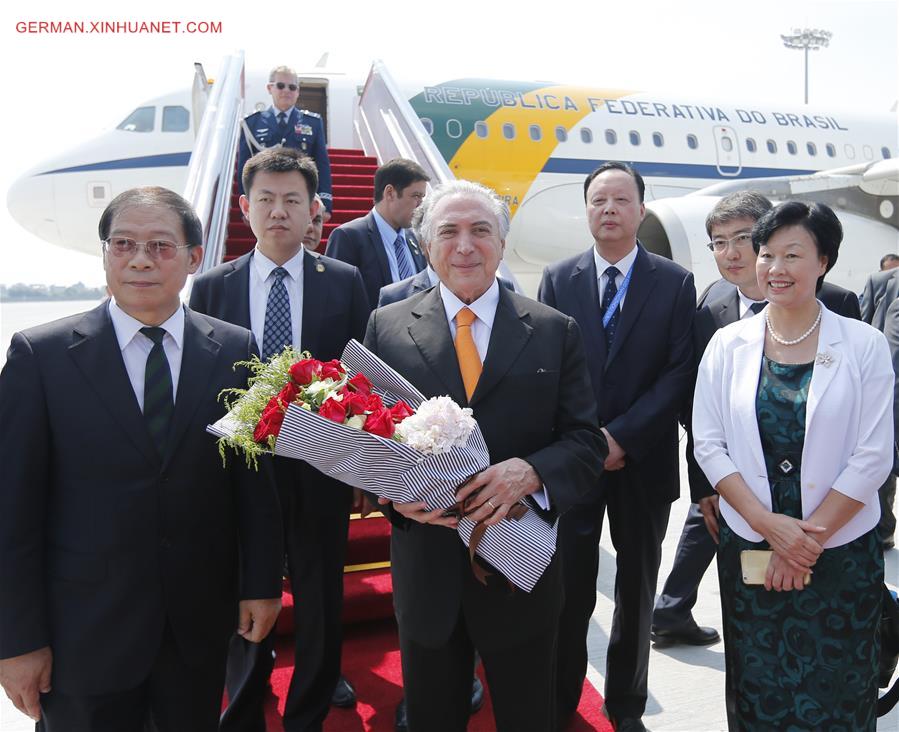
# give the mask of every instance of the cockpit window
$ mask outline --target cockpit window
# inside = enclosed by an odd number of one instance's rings
[[[184,132],[188,130],[189,126],[189,112],[184,106],[165,106],[163,110],[162,132]]]
[[[132,132],[152,132],[154,128],[155,110],[153,106],[136,108],[125,120],[118,125],[117,129]]]

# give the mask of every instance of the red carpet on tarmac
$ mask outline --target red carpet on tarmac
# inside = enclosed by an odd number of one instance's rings
[[[400,659],[395,621],[391,619],[351,625],[345,628],[343,655],[343,672],[355,687],[358,701],[355,710],[332,709],[324,725],[324,732],[393,732],[394,710],[402,695]],[[268,732],[282,732],[281,715],[292,668],[289,664],[290,654],[286,638],[281,638],[276,665],[271,678],[272,687],[277,699],[272,699],[266,709]],[[578,713],[570,730],[577,732],[597,731],[612,732],[611,723],[601,714],[602,696],[586,681]],[[483,708],[472,717],[468,727],[469,732],[489,732],[494,729],[491,705],[488,692]]]

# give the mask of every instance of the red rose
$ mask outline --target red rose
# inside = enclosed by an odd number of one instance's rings
[[[364,431],[386,438],[392,437],[395,430],[395,423],[389,409],[382,409],[372,412],[367,418],[363,428]]]
[[[324,401],[319,410],[319,416],[341,424],[345,421],[346,415],[346,409],[344,405],[332,398],[329,398]]]
[[[269,406],[265,409],[254,431],[254,441],[261,443],[267,442],[269,436],[277,437],[280,431],[284,417],[284,411],[276,404],[272,405],[270,401]]]
[[[348,416],[355,416],[365,413],[368,409],[369,398],[364,395],[347,391],[344,395],[342,403],[346,410]]]
[[[401,422],[408,417],[412,416],[414,412],[404,401],[400,400],[390,409],[391,415],[395,423]]]
[[[289,372],[293,380],[299,385],[304,386],[311,383],[315,375],[320,373],[322,368],[322,363],[315,359],[302,359],[291,366]]]
[[[287,406],[295,402],[300,390],[299,386],[292,381],[289,381],[282,389],[276,397],[282,407],[286,410]]]
[[[365,375],[361,373],[358,373],[346,382],[357,392],[364,395],[369,395],[372,390],[372,385]]]
[[[384,409],[384,406],[381,398],[377,393],[373,393],[367,396],[367,407],[366,411],[375,412]]]
[[[323,363],[321,369],[320,378],[323,380],[329,378],[333,379],[335,381],[339,381],[346,373],[341,362],[334,358],[333,360]]]

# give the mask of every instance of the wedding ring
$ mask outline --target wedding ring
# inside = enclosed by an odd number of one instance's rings
[[[491,498],[487,500],[487,505],[488,505],[492,508],[490,509],[496,510],[496,507]]]

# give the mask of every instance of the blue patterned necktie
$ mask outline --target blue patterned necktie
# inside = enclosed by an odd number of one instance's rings
[[[601,305],[601,318],[605,316],[607,310],[618,292],[616,278],[620,273],[617,267],[611,266],[605,270],[604,274],[607,278],[607,282],[603,294]],[[620,307],[616,307],[615,311],[604,329],[607,348],[607,354],[611,349],[620,313]]]
[[[755,302],[750,305],[749,309],[754,315],[760,313],[763,308],[767,305],[767,301],[761,301],[759,302]]]
[[[174,411],[173,388],[171,370],[162,344],[166,331],[158,327],[144,327],[139,330],[154,343],[147,357],[144,384],[144,406],[143,413],[148,430],[160,456],[164,455],[169,431]]]
[[[292,334],[290,304],[288,293],[283,280],[288,273],[283,267],[276,267],[271,274],[273,280],[269,291],[266,308],[263,335],[262,359],[267,360],[273,355],[281,352],[285,346],[292,344]]]
[[[394,248],[396,257],[399,280],[403,280],[412,276],[416,273],[409,262],[409,255],[405,240],[401,232],[394,242]]]

